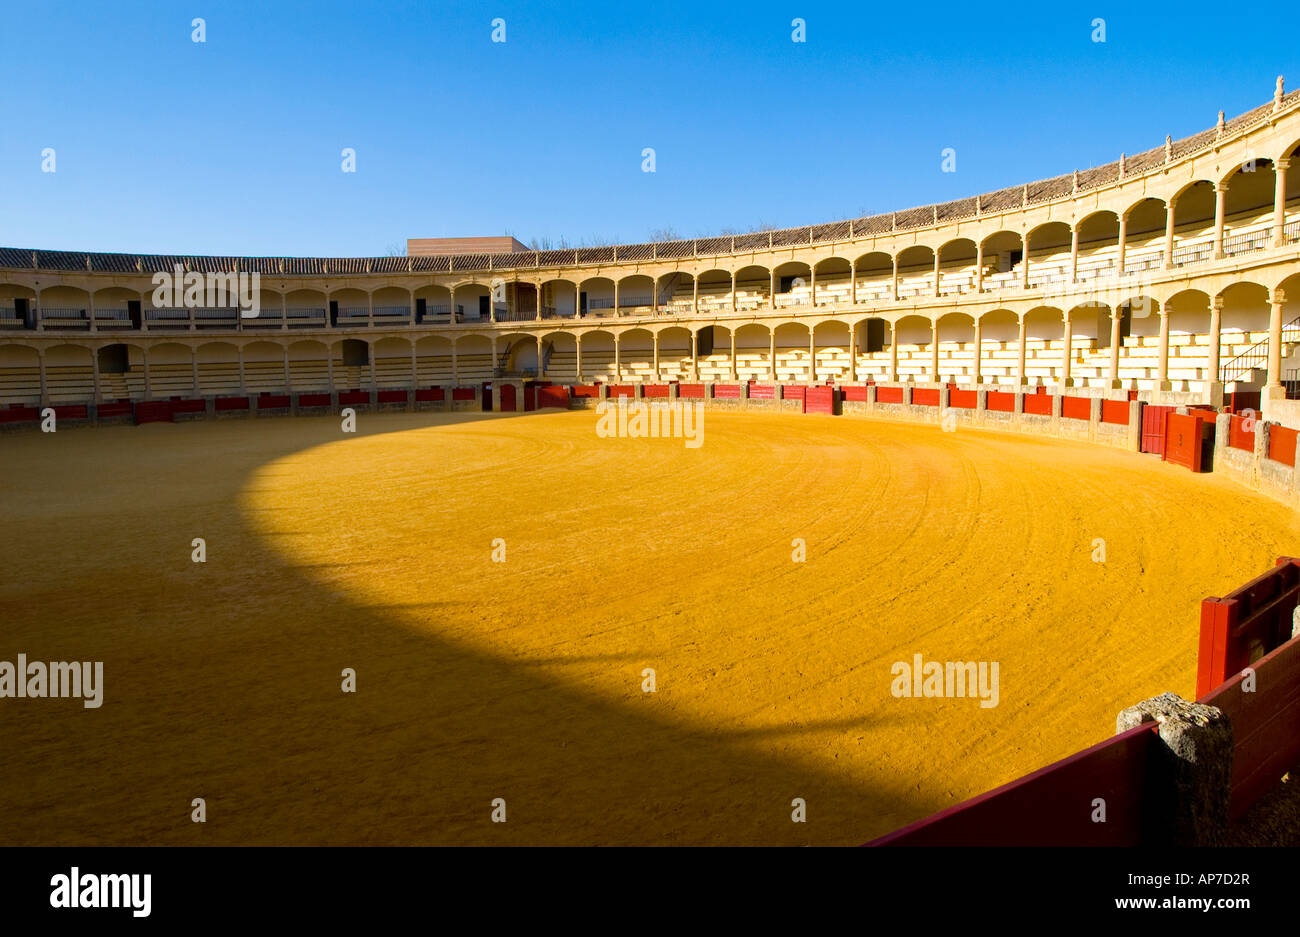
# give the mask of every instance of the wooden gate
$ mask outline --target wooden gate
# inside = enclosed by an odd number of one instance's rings
[[[1164,455],[1166,427],[1168,415],[1177,409],[1172,406],[1157,406],[1149,405],[1144,408],[1143,419],[1141,452]]]

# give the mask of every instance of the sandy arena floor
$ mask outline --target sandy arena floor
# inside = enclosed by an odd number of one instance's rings
[[[0,843],[859,843],[1109,736],[1118,709],[1164,690],[1193,693],[1199,599],[1236,586],[1300,547],[1300,523],[1280,504],[1149,458],[1080,444],[844,418],[708,413],[702,449],[674,440],[597,439],[594,412],[519,415],[361,414],[358,435],[342,436],[336,417],[207,422],[1,436],[0,659],[104,660],[105,705],[92,711],[73,700],[0,700]],[[918,653],[928,660],[999,661],[1000,704],[892,697],[890,665]],[[191,798],[207,798],[208,823],[190,823]],[[191,563],[192,538],[207,539],[207,564]],[[358,693],[341,693],[342,668],[356,668]],[[807,824],[790,822],[793,798],[807,801]],[[496,797],[506,798],[508,823],[489,821]],[[643,668],[657,671],[657,693],[641,692]],[[491,562],[493,539],[506,541],[506,563]],[[793,539],[806,540],[807,562],[792,562]],[[1105,539],[1107,562],[1093,563],[1094,538]]]

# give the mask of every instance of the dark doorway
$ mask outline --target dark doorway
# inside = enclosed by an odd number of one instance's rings
[[[415,320],[416,324],[420,324],[424,320],[426,312],[426,300],[422,298],[417,298],[415,308]]]
[[[338,301],[330,301],[328,305],[329,323],[332,328],[338,325]]]
[[[479,316],[480,320],[489,319],[491,314],[490,307],[490,297],[486,295],[479,297]]]
[[[129,359],[127,346],[123,344],[113,344],[101,347],[98,352],[99,371],[103,374],[123,374],[129,372]]]
[[[881,351],[885,348],[884,340],[886,322],[882,319],[869,319],[866,323],[866,334],[865,351],[869,354]]]
[[[143,317],[141,301],[135,300],[130,300],[127,302],[128,314],[132,328],[138,330],[143,327]]]
[[[701,329],[697,334],[697,356],[701,357],[711,355],[714,349],[714,330],[712,326]]]
[[[588,294],[583,290],[579,295],[579,309],[578,313],[579,317],[586,317],[588,310]]]
[[[369,345],[364,341],[357,339],[345,339],[342,343],[342,359],[345,367],[360,367],[369,365]]]
[[[23,324],[24,328],[33,328],[35,324],[31,321],[30,314],[30,303],[28,299],[20,297],[15,299],[15,315]]]
[[[492,386],[491,382],[484,382],[481,386],[481,408],[483,412],[490,412],[493,410],[492,391]]]

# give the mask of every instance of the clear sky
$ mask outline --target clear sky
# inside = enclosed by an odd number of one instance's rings
[[[3,1],[0,20],[0,245],[75,250],[263,255],[375,255],[404,250],[406,237],[509,234],[571,244],[641,241],[666,228],[680,237],[822,222],[956,198],[1099,164],[1211,126],[1220,107],[1231,116],[1270,100],[1276,74],[1300,88],[1300,12],[1288,4],[920,3],[505,2],[63,3]],[[193,18],[206,20],[206,43],[192,42]],[[956,173],[940,171],[946,147],[956,151]],[[345,146],[356,152],[356,173],[341,171]],[[806,42],[791,41],[796,16],[806,22]],[[55,173],[41,172],[44,149],[55,150]],[[645,147],[655,149],[655,173],[642,171]],[[1106,43],[1093,42],[1095,18],[1105,19]],[[496,17],[505,20],[505,42],[491,41]]]

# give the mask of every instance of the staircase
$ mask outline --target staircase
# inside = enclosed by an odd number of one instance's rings
[[[1219,380],[1226,385],[1231,382],[1240,381],[1248,383],[1257,383],[1261,377],[1255,372],[1266,371],[1269,340],[1265,339],[1258,342],[1220,367]],[[1281,358],[1286,359],[1291,353],[1293,344],[1300,341],[1300,316],[1283,325]]]

